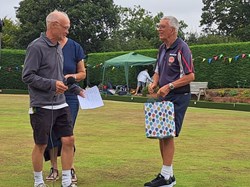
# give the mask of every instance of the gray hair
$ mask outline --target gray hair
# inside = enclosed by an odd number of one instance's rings
[[[176,32],[178,33],[179,28],[180,26],[178,21],[177,18],[176,18],[172,16],[165,16],[160,20],[168,20],[169,21],[169,25],[174,28],[175,28]]]
[[[68,15],[64,12],[56,10],[52,11],[54,12],[49,13],[49,14],[46,18],[46,26],[48,27],[50,23],[57,21],[58,21],[62,18],[60,17],[63,16],[68,19],[69,19]]]

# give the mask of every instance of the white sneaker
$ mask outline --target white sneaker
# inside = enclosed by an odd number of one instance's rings
[[[33,187],[47,187],[49,186],[43,183],[42,183],[40,184],[39,184]]]

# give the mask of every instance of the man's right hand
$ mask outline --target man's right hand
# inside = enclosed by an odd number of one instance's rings
[[[63,94],[67,89],[68,91],[68,86],[67,86],[61,81],[56,81],[56,94]]]
[[[148,90],[149,94],[155,93],[154,92],[155,86],[151,83],[148,85]]]

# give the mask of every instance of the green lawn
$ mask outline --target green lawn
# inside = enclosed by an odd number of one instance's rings
[[[78,187],[137,187],[141,186],[159,172],[161,168],[161,161],[158,146],[158,141],[145,138],[144,129],[144,115],[142,103],[132,103],[109,101],[104,100],[105,106],[97,109],[87,110],[80,110],[75,130],[76,144],[76,152],[75,163],[78,180]],[[250,185],[250,113],[237,111],[196,108],[190,107],[187,112],[180,138],[176,138],[176,153],[174,161],[174,169],[177,182],[176,187],[246,187]],[[31,161],[31,153],[33,145],[32,131],[29,123],[28,108],[29,103],[27,95],[8,95],[0,94],[0,135],[1,139],[0,158],[0,186],[9,187],[17,186],[20,187],[33,187],[33,177]],[[44,163],[44,177],[48,174],[50,166],[49,163]],[[49,186],[60,187],[60,180],[54,183],[47,183]]]

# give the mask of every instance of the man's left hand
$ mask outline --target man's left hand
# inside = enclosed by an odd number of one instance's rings
[[[166,85],[162,87],[158,90],[157,94],[158,98],[160,96],[161,97],[165,97],[170,91],[170,89],[168,85]]]

